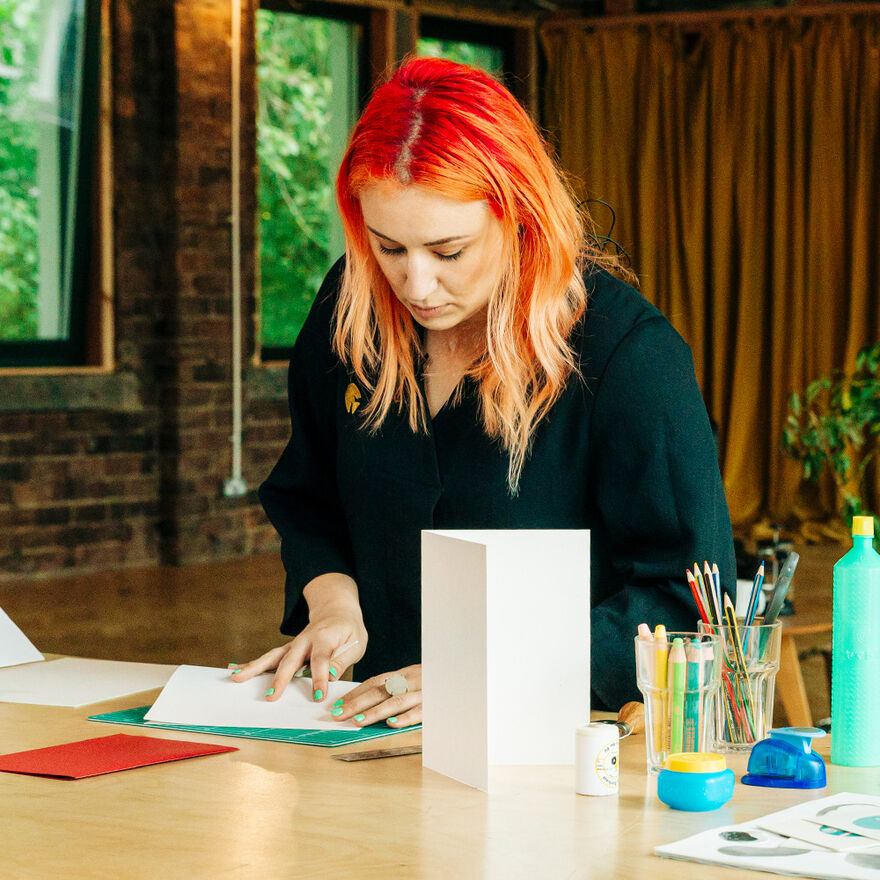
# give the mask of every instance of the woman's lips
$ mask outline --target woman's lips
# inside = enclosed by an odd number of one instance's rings
[[[428,308],[414,305],[415,304],[410,304],[410,309],[417,315],[421,317],[431,317],[437,315],[446,307],[445,304]]]

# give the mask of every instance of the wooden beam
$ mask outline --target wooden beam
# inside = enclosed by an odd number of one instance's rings
[[[419,35],[419,11],[411,8],[401,8],[396,11],[396,25],[395,30],[396,36],[395,63],[400,63],[406,56],[415,54],[417,50],[417,43]]]
[[[595,28],[629,26],[636,24],[675,24],[695,27],[730,20],[755,20],[773,18],[802,18],[820,16],[840,16],[857,14],[878,13],[878,3],[831,3],[819,5],[812,0],[811,5],[801,5],[781,7],[753,7],[721,10],[631,14],[610,16],[606,15],[590,17],[559,16],[545,20],[541,25],[541,31],[571,28]]]
[[[618,16],[635,14],[637,11],[637,4],[636,0],[604,0],[604,8],[606,16]]]
[[[367,42],[369,57],[369,73],[372,86],[376,85],[384,80],[389,71],[393,68],[396,56],[396,35],[395,31],[396,11],[387,7],[371,9],[369,20],[369,38]]]
[[[514,27],[513,36],[513,77],[512,90],[517,99],[536,121],[539,115],[538,71],[537,33],[534,25]]]

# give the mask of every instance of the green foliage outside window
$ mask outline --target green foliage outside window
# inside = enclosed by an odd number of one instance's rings
[[[39,38],[39,0],[0,0],[0,340],[28,340],[37,336],[37,303],[39,283],[38,246],[37,165],[38,159],[36,126],[28,118],[28,97],[29,79],[24,72],[35,69]]]
[[[353,83],[333,82],[340,52],[346,52],[351,24],[258,9],[256,24],[258,67],[258,139],[260,239],[261,334],[263,346],[288,346],[293,343],[328,268],[342,254],[333,191],[336,164],[350,120],[337,118],[346,113],[346,97]]]
[[[503,75],[503,52],[499,47],[468,42],[443,40],[427,38],[419,38],[417,45],[418,54],[422,56],[442,58],[480,68],[499,78]]]

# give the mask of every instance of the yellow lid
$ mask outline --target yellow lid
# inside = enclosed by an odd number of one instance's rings
[[[852,536],[865,536],[872,537],[874,534],[874,523],[873,516],[854,516],[852,523]]]
[[[726,769],[726,761],[723,755],[715,753],[683,752],[685,753],[675,753],[668,756],[666,764],[669,770],[680,772],[701,773],[719,772]]]

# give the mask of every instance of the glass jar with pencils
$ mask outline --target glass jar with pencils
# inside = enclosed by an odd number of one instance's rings
[[[644,698],[645,709],[646,753],[648,772],[656,773],[665,766],[669,755],[682,752],[707,752],[712,750],[715,736],[715,696],[720,684],[721,649],[720,635],[692,632],[667,632],[663,626],[658,626],[653,633],[643,624],[635,641],[637,684]]]
[[[724,625],[700,621],[698,627],[701,633],[717,635],[720,640],[721,662],[720,676],[721,684],[715,708],[715,751],[728,752],[749,752],[754,743],[764,739],[772,725],[775,679],[779,667],[781,640],[781,624],[777,621],[766,625],[760,617],[750,625],[729,615]]]

